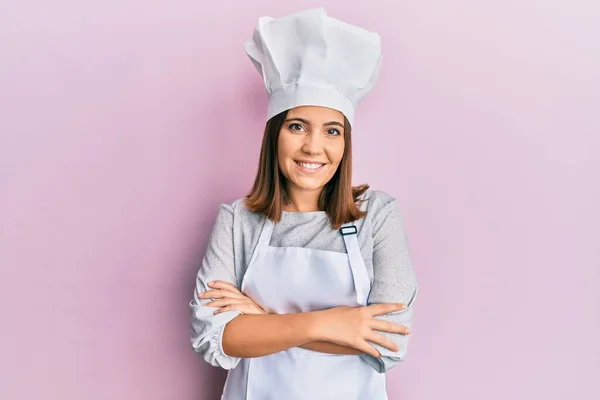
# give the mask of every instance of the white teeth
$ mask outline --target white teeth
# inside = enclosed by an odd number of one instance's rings
[[[306,163],[297,162],[299,165],[307,169],[315,170],[318,169],[324,165],[324,164]]]

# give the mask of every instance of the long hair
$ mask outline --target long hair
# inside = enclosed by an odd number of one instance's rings
[[[287,190],[286,179],[279,169],[278,160],[278,140],[280,132],[288,113],[284,111],[268,120],[266,124],[261,149],[257,174],[252,189],[247,195],[245,200],[247,208],[254,212],[261,213],[275,222],[281,221],[283,207],[290,202]],[[367,214],[358,208],[364,200],[359,197],[368,189],[369,185],[352,186],[352,161],[351,126],[344,116],[344,137],[345,143],[344,154],[335,174],[326,184],[320,196],[318,204],[320,210],[326,212],[334,229],[339,229],[342,224],[360,219]]]

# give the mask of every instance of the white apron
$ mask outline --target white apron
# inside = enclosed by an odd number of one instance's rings
[[[340,230],[346,246],[347,254],[335,252],[294,247],[269,247],[274,224],[270,219],[266,218],[260,237],[242,282],[241,291],[259,304],[269,313],[285,314],[320,310],[340,306],[366,306],[370,283],[357,239],[357,228],[351,224],[345,224]],[[377,372],[357,355],[338,355],[322,353],[297,347],[266,356],[253,358],[243,358],[237,366],[229,371],[222,400],[387,400],[385,375]]]

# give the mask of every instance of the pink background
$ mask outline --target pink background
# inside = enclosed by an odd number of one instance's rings
[[[599,399],[600,353],[600,127],[600,6],[590,0],[388,1],[296,1],[52,1],[3,0],[0,4],[0,398],[59,400],[218,399],[226,373],[208,365],[190,349],[188,305],[196,272],[219,205],[245,194],[255,170],[267,105],[260,78],[242,50],[259,15],[277,16],[323,4],[331,15],[380,32],[383,38],[384,62],[379,84],[358,110],[355,128],[355,180],[396,195],[402,204],[421,290],[408,360],[388,374],[390,399],[416,400],[463,399]]]

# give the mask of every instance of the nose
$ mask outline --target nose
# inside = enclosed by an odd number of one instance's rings
[[[324,140],[323,135],[316,131],[311,131],[309,134],[305,135],[305,139],[303,144],[302,151],[307,154],[313,155],[317,155],[323,152],[324,145],[323,140]]]

